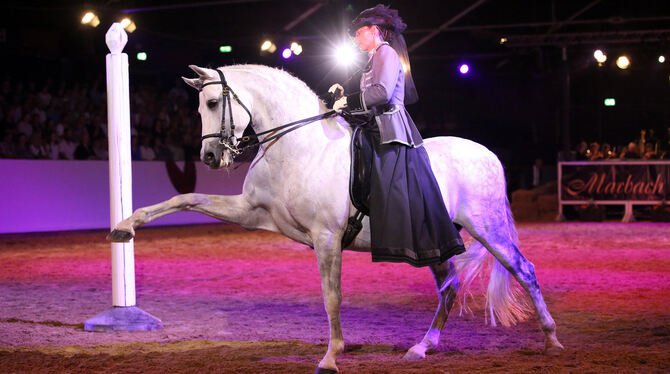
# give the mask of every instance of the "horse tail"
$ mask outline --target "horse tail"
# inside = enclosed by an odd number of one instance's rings
[[[476,279],[482,279],[484,274],[489,273],[489,281],[485,294],[486,298],[485,311],[485,321],[493,326],[497,326],[496,318],[504,326],[510,326],[527,319],[532,314],[532,309],[526,296],[519,284],[515,282],[512,275],[487,249],[483,244],[474,240],[465,253],[455,257],[454,262],[457,273],[462,285],[460,289],[462,293],[459,299],[461,316],[464,312],[471,312],[466,302],[468,297],[472,295],[470,288]],[[519,244],[518,234],[515,227],[508,199],[505,195],[505,207],[506,211],[504,229],[510,241],[517,249]]]

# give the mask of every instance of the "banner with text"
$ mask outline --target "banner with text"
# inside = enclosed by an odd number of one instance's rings
[[[590,200],[611,201],[616,200],[621,201],[625,200],[642,201],[660,201],[667,200],[670,196],[670,162],[631,163],[621,162],[567,162],[558,164],[561,171],[560,190],[560,201],[579,201]]]

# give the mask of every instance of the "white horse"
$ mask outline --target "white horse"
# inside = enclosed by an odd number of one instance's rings
[[[318,365],[317,373],[337,372],[336,357],[345,350],[340,318],[341,292],[341,240],[348,218],[355,213],[348,194],[351,129],[341,118],[331,117],[301,128],[261,146],[246,175],[242,194],[231,196],[192,194],[178,195],[165,202],[138,209],[127,219],[121,222],[110,235],[110,240],[123,241],[134,238],[136,228],[167,214],[183,210],[197,211],[227,222],[237,223],[246,228],[274,231],[314,248],[320,273],[324,301],[330,327],[330,339],[327,352]],[[430,266],[438,288],[439,304],[430,328],[423,339],[406,353],[405,359],[424,358],[426,351],[437,346],[441,332],[462,282],[465,287],[484,269],[485,260],[494,259],[487,293],[487,308],[493,325],[498,321],[504,325],[511,325],[526,318],[529,313],[512,282],[512,275],[530,296],[545,336],[545,348],[548,353],[557,354],[563,349],[556,336],[556,326],[547,308],[534,273],[534,265],[523,257],[518,248],[518,239],[507,199],[503,169],[496,156],[480,144],[456,137],[441,137],[424,140],[446,207],[453,221],[459,224],[476,240],[465,253],[447,262]],[[230,103],[236,126],[233,133],[240,139],[251,114],[253,130],[258,133],[279,125],[327,111],[316,94],[303,82],[284,71],[260,65],[235,65],[220,68],[239,100]],[[190,65],[200,77],[193,79],[183,78],[186,83],[199,90],[199,110],[202,120],[202,135],[221,131],[223,98],[220,84],[208,84],[221,80],[217,71]],[[218,138],[207,138],[202,143],[201,159],[214,169],[232,165],[231,150],[222,146]],[[347,250],[370,251],[369,221],[365,218],[361,232]]]

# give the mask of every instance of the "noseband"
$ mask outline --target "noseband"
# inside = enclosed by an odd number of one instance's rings
[[[220,81],[208,82],[202,85],[199,90],[201,92],[204,87],[208,85],[221,84],[222,88],[222,116],[220,132],[207,134],[201,137],[201,140],[214,137],[219,138],[219,143],[231,152],[235,156],[241,153],[241,150],[237,148],[239,143],[234,134],[235,127],[231,102],[231,95],[242,107],[249,114],[249,122],[246,127],[252,125],[252,116],[248,108],[247,108],[228,84],[222,71],[216,68],[216,70],[219,75]],[[226,122],[226,107],[228,107],[230,121]]]

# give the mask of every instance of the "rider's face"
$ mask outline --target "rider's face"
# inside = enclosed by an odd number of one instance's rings
[[[375,45],[375,38],[377,34],[377,30],[375,26],[363,26],[357,30],[355,36],[355,40],[362,51],[369,51],[374,49]]]

